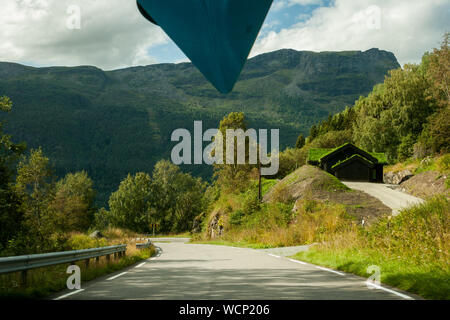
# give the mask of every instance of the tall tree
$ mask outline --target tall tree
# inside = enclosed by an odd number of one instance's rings
[[[355,107],[357,114],[353,132],[353,137],[356,143],[367,150],[377,152],[386,152],[390,161],[402,160],[411,156],[413,152],[413,146],[421,133],[430,115],[436,111],[436,101],[428,95],[429,82],[423,69],[416,65],[405,65],[403,69],[392,70],[383,84],[376,86],[369,96],[358,100]]]
[[[237,158],[238,150],[238,141],[236,137],[234,139],[234,144],[233,155],[227,155],[227,141],[231,140],[229,136],[227,139],[227,130],[242,130],[245,132],[247,128],[245,117],[242,112],[233,112],[228,115],[220,122],[219,131],[221,132],[223,140],[223,164],[214,164],[214,176],[217,177],[217,182],[225,192],[236,192],[243,191],[248,185],[252,171],[253,166],[248,164],[249,156],[248,152],[249,150],[249,144],[252,143],[247,137],[245,140],[245,146],[246,154],[245,156],[246,164],[238,164]],[[234,164],[227,163],[227,156],[229,159],[234,158]]]
[[[433,53],[425,56],[424,63],[426,66],[428,76],[432,85],[430,90],[435,99],[438,101],[440,107],[445,108],[450,104],[450,48],[449,50],[450,33],[446,33],[443,40],[440,48],[434,49]]]
[[[200,180],[202,179],[192,177],[190,174],[184,173],[174,164],[166,160],[161,160],[155,166],[153,174],[153,184],[155,192],[155,198],[154,202],[155,210],[158,214],[160,226],[159,231],[183,232],[191,230],[193,222],[196,216],[201,213],[204,208],[204,204],[203,195],[207,185]]]
[[[304,134],[300,134],[297,139],[295,147],[298,149],[301,149],[305,144],[305,139],[303,135]]]
[[[146,173],[141,172],[133,176],[129,174],[120,184],[119,189],[111,195],[109,202],[111,218],[114,225],[132,230],[138,232],[148,232],[150,229],[151,213],[152,215],[151,202],[153,195],[152,181],[150,176]]]
[[[437,153],[442,152],[450,152],[450,121],[448,120],[450,116],[450,91],[449,87],[450,83],[450,60],[449,39],[450,33],[447,33],[439,49],[434,49],[433,54],[424,55],[423,64],[430,83],[430,95],[437,101],[438,109],[436,113],[431,116],[422,133],[418,144],[417,149],[424,149],[429,152]]]
[[[61,231],[84,231],[89,228],[89,227],[93,221],[96,209],[94,204],[96,193],[93,187],[93,182],[85,171],[72,174],[72,173],[67,174],[64,179],[60,180],[56,185],[56,190],[55,197],[51,204],[52,214],[56,224]]]
[[[38,252],[47,249],[50,244],[48,236],[55,231],[51,222],[49,211],[49,204],[54,198],[54,180],[53,171],[51,167],[49,159],[44,155],[42,149],[40,148],[35,150],[31,150],[29,157],[24,157],[18,165],[16,183],[16,189],[23,201],[23,209],[25,213],[25,223],[28,229],[30,238],[36,238],[31,245],[35,246],[35,251]]]
[[[12,181],[14,173],[13,166],[26,147],[22,144],[14,144],[11,140],[11,136],[4,134],[3,129],[4,122],[0,122],[0,231],[0,252],[7,246],[8,242],[12,239],[21,231],[23,216],[20,199],[12,187]],[[12,109],[12,102],[6,97],[0,97],[0,112],[10,112]]]

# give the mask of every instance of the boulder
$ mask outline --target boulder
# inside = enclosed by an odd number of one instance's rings
[[[409,170],[401,170],[403,171],[395,172],[388,172],[384,173],[384,183],[398,185],[414,176],[413,175],[413,173]]]
[[[91,238],[97,238],[95,239],[102,238],[104,237],[102,233],[99,231],[97,230],[93,232],[90,235]]]
[[[224,231],[224,224],[223,217],[225,213],[225,209],[219,208],[214,211],[211,216],[210,220],[208,224],[207,233],[209,239],[214,239],[223,235]]]

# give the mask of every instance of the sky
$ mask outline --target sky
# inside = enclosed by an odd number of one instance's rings
[[[92,65],[107,70],[159,63],[177,63],[189,60],[161,29],[145,20],[136,9],[136,0],[0,0],[0,60],[34,66],[65,66]],[[251,53],[251,57],[263,53],[287,48],[296,50],[323,51],[365,50],[376,48],[393,52],[401,64],[420,62],[423,53],[439,46],[445,32],[450,32],[450,0],[274,0],[273,4]]]

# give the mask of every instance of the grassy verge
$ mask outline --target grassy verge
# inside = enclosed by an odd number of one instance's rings
[[[372,265],[380,266],[381,272],[381,282],[388,285],[413,293],[428,299],[450,299],[450,283],[448,271],[443,270],[441,266],[437,264],[433,266],[428,264],[424,265],[412,263],[399,257],[386,257],[376,250],[364,249],[366,250],[345,249],[337,250],[327,249],[319,246],[311,248],[309,251],[299,253],[293,257],[295,259],[351,273],[368,278],[371,274],[367,273],[367,268]]]
[[[66,288],[66,281],[69,276],[66,272],[68,265],[66,264],[30,270],[27,276],[27,286],[20,286],[20,273],[7,274],[0,276],[0,298],[15,299],[32,299],[43,298]],[[112,260],[108,263],[105,257],[100,258],[100,261],[96,264],[93,259],[87,269],[83,261],[77,263],[81,270],[81,274],[82,282],[89,281],[102,276],[130,266],[142,260],[147,259],[156,253],[154,247],[146,249],[140,250],[135,249],[134,246],[128,246],[126,256],[116,260]]]
[[[367,277],[367,266],[376,265],[380,267],[382,282],[419,295],[428,299],[450,299],[450,272],[449,257],[450,239],[449,225],[450,201],[443,196],[430,199],[426,203],[403,210],[398,216],[381,218],[376,224],[366,229],[355,229],[334,236],[324,243],[311,249],[307,252],[302,252],[296,255],[298,259]]]
[[[367,268],[373,264],[381,268],[381,282],[411,292],[428,299],[450,299],[450,201],[443,195],[428,199],[424,204],[405,209],[397,216],[385,215],[364,228],[348,216],[346,206],[309,200],[305,199],[297,202],[295,212],[279,204],[269,204],[259,210],[239,216],[239,225],[226,229],[221,236],[209,241],[201,236],[193,236],[193,243],[200,243],[255,248],[265,248],[322,243],[306,252],[299,253],[296,258],[313,263],[356,274],[368,278]],[[217,224],[232,225],[233,216],[238,209],[228,209],[229,223],[223,214],[218,220]],[[245,207],[245,201],[241,201],[242,206]]]

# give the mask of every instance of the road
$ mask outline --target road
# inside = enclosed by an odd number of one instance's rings
[[[424,200],[393,189],[390,185],[378,183],[358,182],[342,182],[347,186],[352,189],[359,190],[364,192],[380,200],[387,206],[393,210],[393,214],[397,215],[401,209],[403,209],[413,205],[420,204],[424,202]]]
[[[383,286],[382,289],[368,288],[364,278],[292,260],[263,250],[183,243],[185,239],[158,239],[156,244],[161,250],[160,255],[128,268],[87,283],[83,283],[80,291],[66,291],[58,293],[51,299],[80,299],[87,300],[108,299],[195,300],[239,300],[243,299],[254,300],[268,299],[272,300],[291,299],[406,299],[417,298],[408,293]]]

